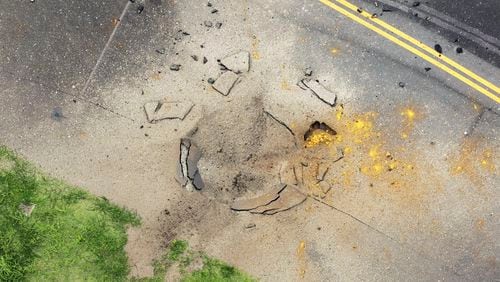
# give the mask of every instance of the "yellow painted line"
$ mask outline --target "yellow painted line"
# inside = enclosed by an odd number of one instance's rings
[[[500,94],[500,87],[497,86],[485,79],[463,66],[453,60],[438,52],[429,46],[396,28],[382,20],[365,11],[361,10],[360,9],[361,13],[357,12],[359,8],[345,0],[335,0],[343,5],[348,8],[360,14],[366,18],[397,35],[434,56],[435,57],[442,60],[452,66],[458,70],[474,79],[492,90],[498,94]]]
[[[420,51],[390,34],[352,14],[346,10],[331,2],[327,0],[318,0],[322,3],[358,23],[373,31],[405,49],[418,56],[446,72],[488,97],[494,101],[500,104],[500,98],[486,89],[467,78],[453,70],[452,69]]]

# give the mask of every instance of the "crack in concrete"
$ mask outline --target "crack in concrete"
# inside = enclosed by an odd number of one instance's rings
[[[121,23],[128,9],[128,8],[132,2],[131,1],[127,1],[127,3],[122,11],[122,12],[117,23],[109,37],[107,42],[102,50],[98,59],[87,79],[81,92],[82,97],[83,96],[87,90],[88,87],[97,70],[98,67],[101,63],[107,50],[108,50],[114,37],[116,33],[116,32],[121,25]]]

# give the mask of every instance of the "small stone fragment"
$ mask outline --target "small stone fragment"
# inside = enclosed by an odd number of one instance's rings
[[[207,81],[209,84],[214,84],[215,83],[215,79],[211,78],[208,78]]]
[[[175,71],[179,71],[181,67],[181,65],[179,64],[174,64],[170,65],[170,70]]]
[[[213,88],[220,93],[225,96],[227,96],[230,92],[236,83],[239,79],[239,76],[233,72],[229,71],[227,71],[222,74],[212,85]]]
[[[438,44],[437,43],[434,47],[435,51],[441,54],[442,54],[442,50],[443,51],[441,46]]]
[[[306,68],[304,73],[306,77],[307,76],[311,76],[313,71],[312,70],[311,68]]]
[[[161,120],[168,119],[176,119],[183,120],[189,113],[194,105],[190,102],[169,102],[156,101],[152,102],[149,102],[144,105],[144,108],[148,122],[155,123]]]
[[[142,4],[138,6],[137,9],[137,14],[141,14],[142,13],[144,9],[144,4],[143,6]]]
[[[307,79],[303,79],[302,82],[303,86],[311,90],[315,96],[324,102],[332,107],[335,106],[336,100],[336,94],[327,89],[321,84],[316,80]]]
[[[250,67],[250,56],[249,52],[243,51],[230,55],[220,60],[220,64],[226,68],[227,69],[239,74],[240,73],[244,72],[248,72]]]
[[[212,9],[211,12],[213,14],[217,13],[219,11],[216,9]]]
[[[420,6],[420,2],[418,1],[414,1],[412,4],[413,7],[417,7]]]
[[[219,29],[222,27],[222,23],[221,22],[217,22],[215,25],[216,28]]]
[[[209,28],[213,26],[213,23],[210,21],[204,21],[204,25]]]
[[[403,82],[399,82],[398,85],[399,87],[404,88],[405,87],[405,83]]]
[[[208,7],[212,7],[212,3],[210,2],[208,2],[207,5]]]
[[[34,204],[29,204],[21,203],[19,206],[19,208],[24,215],[28,217],[31,215],[36,205]]]
[[[165,54],[166,50],[165,48],[159,48],[161,49],[156,49],[155,51],[160,54]]]
[[[198,56],[194,55],[191,55],[191,57],[194,61],[198,61]]]
[[[206,64],[208,61],[209,60],[205,57],[203,57],[203,64]]]
[[[246,227],[244,228],[249,229],[257,227],[256,226],[256,224],[254,223],[250,223],[244,226]]]
[[[426,67],[423,69],[427,72],[431,70],[431,68],[430,67]]]
[[[463,53],[463,48],[461,47],[457,47],[456,49],[456,53],[460,54]]]

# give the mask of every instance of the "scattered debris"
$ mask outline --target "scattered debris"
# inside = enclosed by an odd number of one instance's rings
[[[196,55],[191,55],[191,57],[194,61],[198,61],[198,56]]]
[[[441,46],[439,44],[435,44],[434,48],[435,50],[436,51],[441,54],[442,54],[442,50],[443,51]]]
[[[248,72],[250,67],[250,56],[249,52],[243,51],[237,53],[229,55],[220,61],[220,64],[226,68],[226,69],[230,70],[235,73],[239,74],[244,72]]]
[[[21,203],[19,206],[19,208],[24,215],[28,217],[32,214],[33,211],[36,206],[36,204],[29,204]]]
[[[170,70],[175,71],[179,71],[181,67],[181,65],[179,64],[171,64],[170,66]]]
[[[209,60],[205,57],[203,57],[203,64],[206,64],[208,61]]]
[[[336,98],[336,94],[327,89],[321,84],[320,84],[318,80],[304,79],[299,82],[299,87],[303,89],[307,89],[311,90],[314,95],[319,99],[332,107],[335,106],[337,97]]]
[[[144,8],[144,5],[140,4],[137,8],[137,14],[141,14],[144,10],[145,6]]]
[[[166,53],[166,49],[164,48],[159,48],[161,49],[156,49],[155,51],[160,54],[165,54]]]
[[[183,120],[189,113],[193,107],[193,103],[189,102],[171,102],[156,101],[152,102],[149,102],[144,105],[144,108],[148,122],[151,123],[155,123],[161,120],[168,119],[176,119]]]
[[[427,72],[431,70],[431,68],[430,67],[426,67],[423,69]]]
[[[215,25],[216,28],[219,29],[222,27],[222,23],[221,22],[217,22]]]
[[[180,142],[180,157],[178,165],[177,174],[175,178],[178,183],[189,191],[193,191],[195,189],[200,190],[204,188],[204,184],[202,179],[197,165],[201,157],[201,153],[197,146],[188,138],[182,138]]]
[[[461,47],[457,47],[456,49],[456,53],[460,54],[463,53],[463,48]]]
[[[213,14],[217,13],[218,11],[218,9],[212,9],[211,12]]]
[[[304,73],[306,77],[307,76],[311,76],[313,72],[311,68],[306,68]]]
[[[207,82],[210,84],[214,84],[215,83],[215,79],[214,79],[210,77],[210,78],[207,79]]]
[[[228,71],[226,72],[225,72],[221,75],[217,79],[212,85],[213,88],[220,93],[225,96],[227,96],[230,92],[236,83],[239,79],[239,76],[233,72],[229,71]]]
[[[214,24],[210,21],[204,21],[204,25],[209,28],[211,28],[213,25]]]
[[[210,2],[208,2],[207,5],[208,7],[212,7],[212,3]]]
[[[405,83],[403,82],[399,82],[398,85],[399,87],[404,88],[405,87]]]
[[[247,229],[251,229],[256,227],[256,224],[254,223],[250,223],[246,225],[245,228]]]

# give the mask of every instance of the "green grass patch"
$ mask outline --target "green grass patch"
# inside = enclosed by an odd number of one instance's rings
[[[156,282],[165,281],[168,272],[173,271],[177,271],[182,282],[224,282],[228,281],[235,282],[250,282],[256,280],[236,268],[216,259],[209,257],[203,253],[194,251],[190,249],[187,241],[181,240],[175,240],[170,243],[166,253],[158,260],[154,263],[154,277],[150,278],[137,279],[136,281],[149,282]],[[193,266],[194,262],[201,262],[201,265]],[[178,267],[173,268],[174,265]]]
[[[127,240],[126,229],[128,225],[139,225],[140,221],[137,215],[111,203],[106,199],[93,196],[82,190],[45,176],[4,147],[0,145],[0,281],[121,281],[125,281],[129,272],[126,254],[124,248]],[[28,216],[19,208],[21,204],[35,205],[32,213]]]

